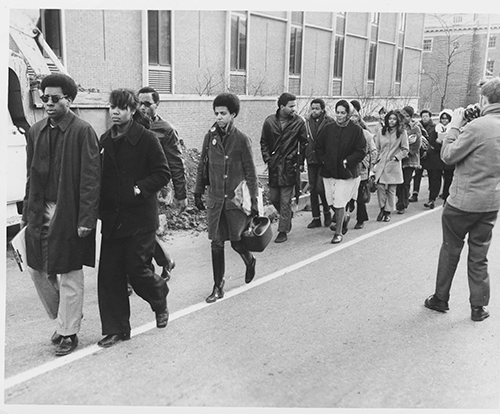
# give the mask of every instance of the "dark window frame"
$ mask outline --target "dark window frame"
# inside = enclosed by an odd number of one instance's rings
[[[172,16],[170,10],[148,10],[148,14],[147,18],[148,22],[148,64],[151,66],[155,66],[172,67]]]

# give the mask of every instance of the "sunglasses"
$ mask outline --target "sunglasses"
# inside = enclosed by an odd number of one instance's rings
[[[50,99],[54,104],[58,103],[61,99],[66,98],[67,98],[67,95],[60,96],[58,95],[43,95],[42,94],[41,99],[43,103],[47,103],[49,100]]]
[[[151,107],[154,103],[146,101],[143,101],[139,103],[139,106],[145,105],[144,106],[147,108]]]

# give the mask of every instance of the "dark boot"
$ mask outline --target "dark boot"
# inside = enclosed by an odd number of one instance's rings
[[[255,275],[255,271],[256,259],[246,248],[242,241],[235,241],[231,242],[232,248],[238,253],[239,253],[243,260],[246,266],[245,283],[250,283],[253,279]]]
[[[209,303],[215,302],[215,301],[224,297],[224,293],[223,289],[224,283],[225,262],[224,247],[216,246],[212,246],[212,262],[214,282],[214,287],[212,293],[206,298],[206,302]]]

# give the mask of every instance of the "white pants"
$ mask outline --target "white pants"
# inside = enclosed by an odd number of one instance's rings
[[[55,203],[46,203],[43,224],[41,234],[42,251],[44,264],[43,270],[37,270],[27,267],[34,283],[39,297],[50,318],[57,320],[57,333],[64,336],[68,336],[78,333],[83,315],[84,283],[84,277],[83,270],[81,269],[58,275],[49,275],[47,272],[47,242],[49,229],[52,218],[55,212]]]

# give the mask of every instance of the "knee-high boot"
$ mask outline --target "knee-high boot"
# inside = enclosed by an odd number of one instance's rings
[[[231,245],[234,250],[239,253],[243,260],[246,266],[245,279],[245,283],[250,283],[253,279],[255,275],[256,258],[248,251],[242,241],[231,241]]]
[[[212,293],[206,298],[206,302],[209,303],[215,302],[216,300],[224,297],[224,292],[223,290],[224,282],[225,262],[224,247],[212,245],[212,263],[213,271],[214,285]]]

